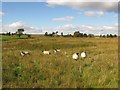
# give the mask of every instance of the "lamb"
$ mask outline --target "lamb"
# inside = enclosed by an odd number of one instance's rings
[[[43,51],[42,50],[43,54],[49,55],[50,53],[50,51]]]
[[[54,51],[54,53],[58,52],[55,50],[57,49],[52,50]]]
[[[79,58],[79,53],[74,53],[72,56],[72,57],[74,60],[78,60]]]
[[[86,58],[87,57],[87,53],[86,52],[82,52],[81,55],[82,58]]]
[[[23,51],[19,54],[22,56],[29,55],[31,53],[24,51]]]
[[[57,52],[60,52],[60,49],[56,49]]]
[[[54,53],[60,52],[60,49],[54,49]]]

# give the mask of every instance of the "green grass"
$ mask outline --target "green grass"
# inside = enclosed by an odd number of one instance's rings
[[[27,39],[29,38],[20,39],[16,38],[3,38],[2,49],[2,55],[3,61],[2,59],[3,69],[3,87],[8,88],[12,87],[13,88],[21,88],[19,87],[28,88],[80,88],[117,88],[118,86],[118,58],[117,38],[79,38],[50,37],[40,36],[34,35],[33,38]],[[80,58],[78,61],[74,61],[71,56],[73,55],[71,53],[84,51],[84,50],[88,52],[88,57],[85,59]],[[24,57],[20,56],[20,51],[23,51],[21,50],[29,51],[30,55]],[[45,50],[43,49],[50,50],[52,53],[49,55],[43,55],[42,50]],[[53,53],[53,48],[59,48],[62,50],[61,51],[57,53]],[[4,39],[8,40],[4,42]],[[67,52],[66,56],[65,52]]]

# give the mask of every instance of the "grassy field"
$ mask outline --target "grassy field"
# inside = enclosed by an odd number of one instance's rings
[[[24,39],[24,35],[20,40],[18,37],[14,36],[15,37],[7,36],[3,36],[2,43],[2,57],[3,79],[3,88],[118,88],[118,38],[75,38],[69,37],[63,38],[65,37],[48,37],[36,35],[36,37],[34,34],[33,38],[26,39],[28,38],[25,37]],[[75,52],[80,52],[82,51],[86,51],[88,55],[87,58],[83,59],[81,58],[77,61],[73,60],[71,55]],[[20,51],[27,51],[31,54],[24,57],[20,56]],[[44,49],[50,50],[52,53],[49,55],[43,55],[42,50],[46,50]],[[60,48],[61,51],[57,53],[53,53],[53,48]],[[67,54],[64,53],[67,52]]]

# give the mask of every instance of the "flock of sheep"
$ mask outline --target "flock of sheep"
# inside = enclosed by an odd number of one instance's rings
[[[81,57],[82,58],[86,58],[87,57],[87,53],[83,51],[84,52],[78,53],[76,52],[72,54],[72,59],[77,60]],[[21,56],[30,55],[30,53],[26,51],[24,51],[20,52],[20,54]],[[46,55],[50,55],[52,53],[49,51],[45,50],[41,52]],[[54,49],[54,51],[53,49],[54,53],[60,52],[62,50],[58,49]],[[66,55],[66,52],[65,53]]]

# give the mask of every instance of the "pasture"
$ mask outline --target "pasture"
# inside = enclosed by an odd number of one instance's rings
[[[32,35],[32,38],[20,38],[20,39],[15,36],[11,37],[11,36],[3,37],[2,42],[2,72],[3,88],[118,88],[118,38],[84,38],[62,37],[51,37],[36,35]],[[86,51],[88,55],[85,59],[80,58],[76,61],[72,59],[72,54],[75,52],[83,52],[81,51]],[[46,49],[51,51],[51,55],[44,55],[41,51]],[[31,54],[23,57],[20,54],[21,51],[27,51]],[[61,52],[54,53],[53,50],[56,48],[60,48]]]

